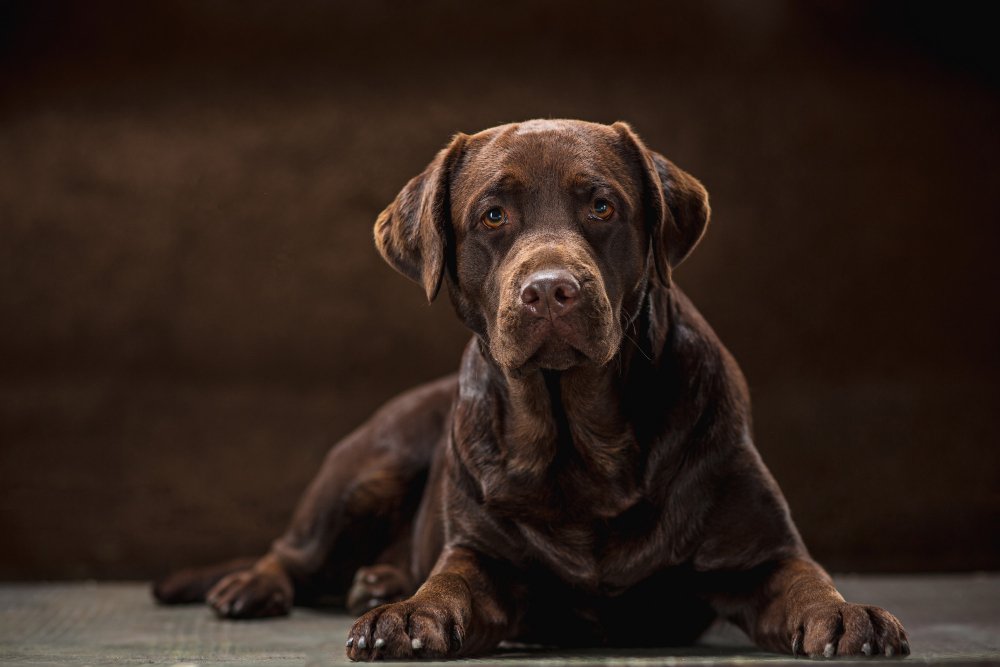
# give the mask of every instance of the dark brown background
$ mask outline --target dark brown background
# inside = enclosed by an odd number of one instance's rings
[[[538,116],[630,121],[650,144],[702,179],[712,194],[714,220],[705,241],[677,277],[743,365],[754,395],[757,439],[815,555],[836,570],[957,570],[1000,567],[1000,428],[997,423],[999,75],[990,21],[972,5],[850,2],[558,3],[386,2],[190,2],[3,2],[0,13],[0,577],[146,577],[172,566],[260,552],[278,532],[329,444],[395,392],[453,369],[466,336],[444,301],[427,308],[418,289],[380,263],[369,237],[375,215],[453,133]]]

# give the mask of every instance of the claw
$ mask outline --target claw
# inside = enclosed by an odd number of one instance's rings
[[[413,650],[419,650],[423,647],[422,640],[418,638],[411,639],[411,646]]]
[[[828,658],[832,658],[835,654],[835,648],[832,642],[826,645],[823,652],[824,657]]]
[[[910,648],[909,644],[907,640],[903,640],[901,643],[901,650],[904,655],[908,655],[910,652]]]
[[[374,644],[374,649],[378,649],[382,648],[385,644],[385,640],[381,638],[376,638]]]
[[[892,657],[894,654],[894,648],[891,646],[887,646],[885,650],[885,653],[886,657]]]
[[[862,653],[867,656],[871,656],[873,651],[872,652],[872,647],[869,642],[865,642],[861,648]]]
[[[358,640],[357,645],[359,649],[365,649],[367,646],[366,638],[362,635]]]
[[[349,648],[350,647],[352,646],[354,642],[354,638],[353,637],[349,637],[346,642],[345,646]]]

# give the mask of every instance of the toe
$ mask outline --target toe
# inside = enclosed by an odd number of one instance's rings
[[[426,614],[417,612],[411,616],[410,621],[411,648],[415,654],[422,658],[434,658],[445,657],[452,653],[452,629],[444,626],[436,619]],[[416,642],[415,647],[412,642]]]
[[[847,605],[841,611],[841,616],[843,620],[843,631],[836,648],[836,654],[844,656],[853,655],[873,655],[875,648],[875,636],[874,629],[866,609],[859,605]]]
[[[842,631],[842,623],[839,610],[833,609],[815,615],[806,622],[803,649],[805,653],[811,657],[834,657],[839,639]]]
[[[235,577],[233,574],[222,579],[211,588],[206,595],[206,602],[214,606],[226,593],[233,585],[235,581]]]
[[[370,656],[371,645],[373,641],[371,634],[373,617],[369,614],[367,614],[356,621],[349,634],[346,644],[346,652],[348,658],[355,661],[360,660],[367,660]]]
[[[288,595],[283,591],[275,591],[270,594],[261,612],[260,616],[279,616],[286,615],[291,611],[292,602]]]
[[[232,575],[220,582],[210,593],[208,597],[208,603],[220,617],[229,617],[233,612],[234,606],[237,601],[243,585],[242,578],[237,575]]]
[[[873,653],[884,655],[888,657],[909,655],[909,645],[905,631],[899,621],[891,614],[883,609],[876,607],[868,607],[867,611],[874,630],[876,642]]]
[[[265,591],[259,591],[255,588],[251,586],[247,586],[236,592],[234,596],[228,612],[228,617],[236,619],[251,618],[264,616],[270,601],[270,597]]]
[[[408,610],[405,605],[391,605],[384,610],[375,624],[373,632],[373,650],[381,657],[396,659],[410,657],[412,653],[411,638],[407,632]]]

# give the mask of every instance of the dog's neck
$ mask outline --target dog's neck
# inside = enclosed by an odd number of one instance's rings
[[[479,481],[486,499],[502,503],[513,493],[518,501],[556,491],[569,485],[586,489],[603,489],[601,496],[591,499],[591,510],[602,516],[615,516],[633,504],[640,495],[642,453],[630,415],[623,408],[623,393],[632,373],[647,373],[656,362],[667,330],[669,306],[668,289],[656,288],[645,294],[636,316],[622,325],[630,328],[614,360],[602,366],[583,365],[562,371],[538,369],[521,373],[506,372],[490,358],[485,342],[481,340],[469,348],[462,379],[464,399],[478,403],[490,413],[493,445],[477,459]]]
[[[537,478],[542,478],[547,469],[565,459],[577,457],[591,473],[604,477],[615,477],[616,468],[630,457],[625,455],[634,441],[629,424],[622,414],[620,399],[621,378],[609,367],[582,366],[564,371],[538,370],[516,377],[503,375],[502,390],[506,392],[505,411],[500,425],[502,429],[501,445],[508,468],[516,474]]]

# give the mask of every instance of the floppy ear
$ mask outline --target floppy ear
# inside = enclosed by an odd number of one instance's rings
[[[448,147],[440,151],[423,172],[409,181],[390,205],[385,208],[377,218],[374,229],[375,243],[384,260],[399,272],[423,286],[429,302],[434,300],[439,290],[444,269],[446,246],[449,237],[450,213],[449,185],[452,169],[462,154],[467,136],[461,133],[455,136]]]
[[[710,209],[707,192],[700,182],[661,155],[647,148],[627,123],[619,122],[613,125],[630,145],[640,163],[642,173],[644,194],[643,203],[647,212],[653,256],[658,278],[664,285],[669,284],[671,269],[676,267],[688,256],[705,232],[710,216]]]

